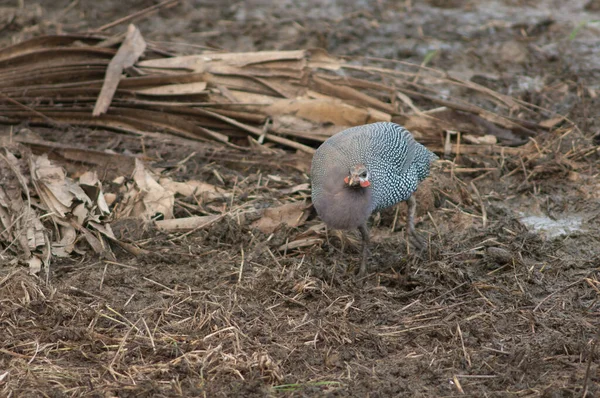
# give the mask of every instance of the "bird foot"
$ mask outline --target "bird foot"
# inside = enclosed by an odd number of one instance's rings
[[[409,240],[412,245],[417,249],[421,251],[425,251],[428,247],[428,243],[424,237],[416,232],[413,232],[413,233],[409,235]]]
[[[368,249],[369,241],[369,233],[366,225],[359,226],[359,231],[361,235],[362,239],[362,257],[360,267],[358,271],[358,277],[361,278],[365,277],[367,273],[367,262],[369,254],[369,247]]]
[[[360,266],[357,272],[357,276],[360,278],[364,278],[367,274],[367,263],[369,255],[369,250],[365,248],[363,248],[362,259],[360,265]]]

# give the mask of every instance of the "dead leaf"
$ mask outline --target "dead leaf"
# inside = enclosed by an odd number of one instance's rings
[[[489,145],[493,145],[497,144],[497,140],[496,136],[492,135],[476,136],[466,134],[461,137],[465,140],[465,141],[472,144]]]
[[[205,228],[206,228],[224,217],[224,215],[210,215],[206,216],[197,216],[166,220],[159,220],[155,221],[157,228],[170,232],[183,232]]]
[[[29,273],[33,275],[37,275],[41,270],[43,263],[41,259],[36,256],[32,256],[27,262],[29,267]]]
[[[103,241],[98,238],[94,233],[86,228],[74,226],[76,228],[81,232],[88,243],[95,253],[100,255],[104,257],[108,257],[115,260],[115,257],[111,250],[109,246],[105,245]]]
[[[51,248],[52,254],[58,257],[69,257],[74,250],[77,237],[76,229],[70,225],[65,226],[60,226],[59,228],[61,232],[61,240],[57,242],[51,242]]]
[[[374,115],[367,109],[350,105],[338,99],[333,98],[329,99],[296,99],[292,100],[284,99],[279,100],[264,109],[265,113],[272,117],[286,114],[290,114],[318,123],[330,123],[345,126],[352,126],[381,121],[388,121],[392,119],[389,115],[383,116],[382,114]]]
[[[117,197],[117,195],[113,193],[106,193],[108,194],[104,194],[105,204],[106,202],[107,206],[111,206],[115,201]]]
[[[32,157],[31,164],[32,181],[37,190],[42,201],[50,211],[64,218],[66,214],[70,212],[74,199],[90,205],[91,201],[80,186],[67,177],[62,167],[53,165],[49,160],[46,154],[39,157]]]
[[[566,118],[563,116],[560,116],[545,120],[539,123],[540,125],[541,126],[550,129],[554,127],[563,121]]]
[[[206,92],[207,82],[193,82],[195,83],[175,84],[167,85],[163,86],[153,87],[145,89],[136,90],[136,93],[151,96],[170,96],[193,95],[201,94]]]
[[[85,205],[86,204],[81,203],[79,204],[73,208],[72,212],[71,212],[75,218],[75,219],[79,225],[84,225],[85,222],[89,214],[89,212]]]
[[[279,225],[284,224],[290,227],[297,227],[303,225],[308,217],[309,213],[306,209],[306,204],[302,202],[295,202],[286,204],[273,208],[264,209],[263,217],[253,222],[251,226],[257,228],[264,233],[272,233]]]
[[[93,111],[93,116],[99,116],[107,111],[111,103],[118,86],[123,70],[132,66],[145,51],[146,44],[139,30],[132,24],[130,24],[125,39],[117,52],[109,64],[106,73],[105,79],[99,96]]]
[[[102,190],[102,185],[97,176],[96,171],[88,171],[79,176],[79,183],[82,188],[86,193],[91,200],[97,205],[102,214],[106,215],[110,214],[110,210],[105,200],[104,194]]]
[[[288,250],[304,247],[310,247],[316,245],[322,245],[324,241],[319,238],[305,238],[289,242],[277,248],[279,251],[283,251]]]
[[[163,188],[156,180],[152,173],[148,171],[140,160],[136,158],[136,164],[133,176],[136,186],[133,190],[128,193],[128,196],[133,196],[135,201],[133,210],[130,216],[145,218],[150,218],[154,217],[158,214],[162,214],[165,219],[173,219],[174,193]]]
[[[308,183],[303,183],[305,184],[300,184],[290,188],[280,190],[281,194],[288,195],[296,192],[303,191],[310,191],[310,184]]]
[[[336,98],[354,101],[366,108],[371,107],[383,112],[388,115],[394,112],[394,108],[391,104],[383,102],[359,91],[353,88],[343,84],[345,82],[341,78],[331,81],[325,79],[318,76],[315,76],[312,80],[312,88],[322,93]]]
[[[176,182],[171,179],[166,177],[159,178],[159,184],[167,190],[175,194],[178,194],[184,197],[198,196],[210,201],[211,200],[230,197],[231,194],[225,192],[213,185],[203,182],[195,180],[192,180],[184,182]]]
[[[269,51],[238,53],[205,53],[201,55],[195,55],[181,56],[162,59],[148,60],[138,63],[142,67],[159,68],[163,69],[167,68],[188,69],[204,72],[208,69],[209,65],[228,65],[241,67],[248,65],[256,65],[260,64],[264,66],[270,63],[285,61],[298,61],[303,59],[306,54],[304,50],[295,50],[291,51]],[[300,69],[303,65],[298,66]]]
[[[110,153],[88,149],[81,148],[48,141],[27,139],[17,136],[14,140],[29,147],[34,154],[52,153],[54,158],[60,158],[66,161],[77,162],[95,165],[108,170],[115,169],[115,173],[129,174],[133,171],[134,165],[134,157],[115,153]]]
[[[102,224],[95,222],[92,221],[88,224],[90,224],[90,226],[98,231],[102,234],[109,238],[117,240],[111,227],[110,224],[106,223],[107,224]]]
[[[53,36],[31,39],[0,51],[0,66],[7,69],[6,77],[0,81],[2,116],[10,121],[35,123],[95,126],[125,133],[172,139],[169,135],[196,141],[219,141],[229,146],[244,145],[254,148],[253,140],[311,153],[332,131],[321,130],[326,126],[335,129],[379,121],[407,118],[416,127],[404,126],[431,149],[443,146],[443,130],[453,130],[476,136],[490,134],[496,136],[502,148],[522,146],[544,126],[536,122],[520,119],[514,115],[524,115],[537,121],[542,113],[529,104],[443,70],[400,62],[387,69],[380,60],[336,57],[321,49],[235,53],[219,51],[181,56],[164,55],[157,52],[152,54],[153,59],[137,61],[145,45],[137,29],[131,26],[127,36],[107,39],[100,49],[96,37],[74,41],[71,36],[60,40]],[[124,164],[125,159],[57,148],[54,153],[63,157],[72,156],[89,163]],[[189,99],[200,93],[202,101],[219,106],[198,107]],[[445,107],[450,120],[432,112],[436,106]],[[39,152],[52,148],[50,144],[27,144]],[[465,141],[460,147],[467,153],[477,150]],[[123,68],[134,63],[139,74]],[[263,129],[267,117],[273,122],[269,128]],[[435,117],[437,121],[424,120],[423,115]],[[41,97],[49,99],[38,103],[32,99]],[[412,109],[416,117],[406,114],[406,109]],[[119,171],[119,175],[129,175],[130,171]],[[102,115],[90,117],[91,110]],[[104,87],[97,83],[104,78]],[[121,43],[117,52],[112,48]]]
[[[117,239],[110,225],[111,224],[101,224],[94,222],[89,222],[90,226],[106,237],[106,238],[115,243],[128,252],[136,256],[148,254],[149,251],[138,247],[130,243],[121,241],[122,240]]]
[[[19,231],[17,238],[20,243],[20,245],[26,256],[30,256],[31,252],[41,247],[45,247],[47,240],[45,229],[39,217],[39,215],[36,211],[29,207],[25,207],[22,212],[22,222],[17,223],[17,231]]]
[[[6,149],[6,155],[0,152],[0,170],[2,177],[0,181],[0,229],[3,241],[12,242],[7,248],[28,262],[33,272],[39,272],[45,261],[41,264],[35,258],[46,259],[51,256],[68,257],[74,253],[84,254],[82,250],[74,247],[82,235],[94,250],[103,255],[111,255],[110,249],[100,237],[96,237],[85,227],[95,220],[99,229],[110,229],[109,225],[100,220],[108,208],[103,202],[101,185],[94,173],[82,173],[79,183],[67,176],[64,169],[54,164],[49,160],[47,155],[35,156],[25,147],[16,143],[10,148],[18,154],[18,158]],[[88,196],[86,189],[94,199]]]

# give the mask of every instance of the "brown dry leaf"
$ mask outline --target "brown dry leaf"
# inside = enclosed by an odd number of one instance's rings
[[[29,268],[29,273],[33,275],[34,275],[38,274],[41,270],[43,264],[42,260],[38,257],[37,256],[33,256],[27,261]]]
[[[216,67],[225,65],[242,67],[249,65],[268,65],[269,63],[286,62],[288,67],[294,65],[293,63],[303,60],[306,54],[304,50],[295,50],[291,51],[269,51],[238,53],[205,53],[201,55],[192,55],[142,61],[138,64],[141,67],[167,69],[189,69],[198,72],[204,72]],[[304,65],[300,64],[296,68],[301,69]]]
[[[302,202],[295,202],[286,204],[273,208],[265,209],[261,218],[253,222],[251,226],[257,228],[264,233],[271,233],[276,230],[279,225],[284,224],[290,227],[297,227],[303,225],[308,217],[309,213],[306,209],[306,204]]]
[[[284,189],[283,189],[279,192],[282,194],[287,195],[301,191],[310,191],[310,184],[308,183],[303,183],[290,188]]]
[[[342,61],[337,57],[330,55],[325,49],[316,48],[312,49],[308,52],[309,58],[309,63],[308,65],[312,68],[317,68],[329,70],[334,71],[338,71],[342,65]]]
[[[58,143],[17,136],[14,140],[31,148],[33,153],[40,154],[51,152],[55,157],[59,156],[66,161],[76,162],[95,165],[108,170],[114,169],[116,173],[127,174],[131,174],[134,168],[134,157],[121,154],[111,153],[69,146]]]
[[[252,104],[245,107],[246,108],[240,107],[240,109],[246,109],[251,112],[254,111],[259,111],[266,105],[274,104],[276,102],[280,100],[280,98],[273,96],[249,92],[238,90],[228,90],[236,102],[248,104]]]
[[[97,205],[102,214],[106,215],[110,214],[110,210],[104,196],[102,189],[102,185],[97,176],[96,171],[87,171],[79,177],[79,183],[82,188],[86,193],[89,198]]]
[[[44,227],[36,211],[29,207],[25,207],[22,212],[22,221],[17,222],[17,230],[19,235],[17,237],[26,257],[30,256],[30,252],[46,245],[47,239]]]
[[[231,197],[231,194],[225,192],[213,185],[203,182],[195,180],[192,180],[184,182],[177,182],[167,177],[161,177],[159,180],[159,184],[168,191],[172,192],[174,194],[178,194],[184,196],[184,197],[199,196],[206,200],[210,201],[216,199]]]
[[[124,242],[116,238],[116,237],[110,225],[111,224],[101,224],[96,222],[90,221],[89,226],[91,227],[107,238],[109,240],[115,243],[128,252],[136,256],[148,254],[149,251],[138,247],[130,243]]]
[[[467,134],[466,134],[461,137],[465,140],[465,141],[472,144],[487,145],[493,145],[497,144],[497,137],[493,135],[476,136]]]
[[[533,136],[556,121],[539,124],[540,110],[532,105],[466,80],[454,77],[445,71],[399,61],[393,69],[384,67],[382,61],[368,58],[339,58],[319,49],[236,53],[215,51],[207,51],[185,56],[173,56],[153,51],[151,60],[138,61],[135,66],[143,75],[123,67],[134,64],[146,45],[135,27],[131,26],[126,38],[104,38],[112,46],[120,44],[118,51],[95,45],[103,38],[59,39],[53,36],[32,39],[0,51],[0,63],[9,70],[0,74],[0,90],[6,97],[0,104],[2,116],[16,122],[25,120],[46,125],[56,124],[96,126],[126,133],[159,136],[168,134],[196,141],[219,141],[230,147],[256,139],[262,144],[268,141],[282,147],[314,154],[313,147],[325,139],[328,133],[320,130],[324,123],[339,128],[380,121],[396,119],[431,148],[440,148],[444,142],[443,130],[453,130],[476,136],[494,134],[502,145],[521,146],[528,140],[523,137]],[[128,175],[133,169],[133,161],[95,154],[60,149],[55,151],[62,156],[75,156],[85,163],[130,165],[130,171],[120,171],[118,175]],[[479,150],[464,140],[460,147],[467,153]],[[49,149],[52,145],[27,144],[39,152]],[[408,115],[406,124],[401,122],[406,107],[412,109],[416,115]],[[201,96],[200,102],[216,105],[210,107],[191,101],[193,96]],[[273,122],[264,135],[263,127],[269,116]],[[105,111],[110,103],[110,112],[91,118],[90,111],[94,109],[94,115]],[[437,112],[439,105],[446,108],[446,117]],[[521,120],[513,115],[526,115],[532,120]],[[41,103],[32,100],[41,97],[50,99]],[[437,121],[426,120],[423,115],[433,116]],[[104,88],[97,82],[104,78]]]
[[[564,116],[560,116],[545,120],[539,123],[540,125],[541,126],[549,129],[554,127],[566,119],[565,118]]]
[[[116,200],[117,199],[117,195],[113,193],[106,193],[108,194],[104,194],[104,198],[107,205],[109,206],[113,204]]]
[[[109,64],[106,73],[104,82],[93,111],[93,116],[99,116],[107,111],[111,103],[118,86],[123,70],[132,66],[139,58],[145,50],[146,44],[139,30],[132,24],[130,24],[125,39],[117,52]]]
[[[133,208],[127,212],[130,216],[148,219],[153,217],[157,214],[162,214],[165,219],[173,219],[174,193],[166,189],[159,184],[153,174],[146,169],[141,160],[137,159],[133,177],[136,185],[126,194],[132,199]]]
[[[110,250],[106,248],[102,241],[97,237],[91,231],[86,228],[80,227],[79,230],[81,232],[88,243],[91,246],[95,253],[108,256],[114,258],[114,254]]]
[[[51,243],[51,248],[52,254],[58,257],[69,257],[75,248],[75,244],[77,239],[76,229],[71,225],[63,226],[61,225],[59,228],[61,237],[60,241]]]
[[[84,225],[85,221],[88,216],[88,210],[84,204],[80,203],[73,208],[71,212],[74,217],[79,225]]]
[[[84,173],[80,176],[79,183],[68,177],[62,168],[53,164],[46,154],[38,157],[31,155],[27,148],[18,144],[10,148],[20,153],[19,159],[6,148],[5,154],[0,153],[0,218],[0,228],[3,242],[10,242],[8,248],[29,264],[32,272],[37,273],[45,263],[48,256],[67,257],[76,252],[82,254],[76,248],[76,244],[82,235],[94,250],[102,255],[111,254],[108,246],[84,226],[92,220],[97,220],[98,230],[103,228],[100,220],[104,214],[108,214],[108,208],[103,199],[100,183],[95,173]],[[31,176],[30,181],[26,179],[25,172]],[[47,230],[51,228],[55,228],[51,235]],[[46,214],[39,215],[44,209]],[[90,193],[92,201],[86,191]]]
[[[271,127],[272,130],[280,130],[285,129],[287,135],[296,135],[288,130],[291,130],[297,132],[297,136],[305,136],[308,134],[315,136],[321,133],[320,129],[316,131],[317,124],[313,122],[291,115],[284,114],[280,115],[275,115],[271,117],[272,126]],[[325,139],[329,137],[326,135]]]
[[[15,150],[21,152],[22,158],[18,159],[7,147],[4,155],[0,153],[0,174],[1,178],[0,191],[0,226],[2,230],[0,237],[6,242],[18,242],[12,247],[15,252],[19,247],[25,258],[31,258],[31,252],[46,245],[46,236],[37,212],[30,207],[31,201],[30,192],[27,184],[28,180],[24,173],[27,165],[24,154],[24,149],[16,145]],[[25,196],[27,201],[22,200]]]
[[[173,84],[143,89],[137,90],[136,89],[136,93],[151,96],[170,96],[193,95],[201,94],[206,93],[207,82],[193,82],[195,83]]]
[[[393,117],[392,121],[403,126],[412,133],[415,138],[420,142],[426,143],[429,142],[439,142],[439,135],[446,129],[455,129],[455,127],[444,121],[424,113],[418,113],[420,114],[398,115]]]
[[[383,120],[374,119],[367,109],[353,106],[345,103],[338,99],[300,99],[296,100],[280,99],[264,109],[264,112],[270,116],[278,116],[287,114],[291,114],[317,123],[330,123],[345,126],[354,126]]]
[[[340,84],[344,81],[339,82],[337,81],[332,82],[319,77],[318,75],[312,78],[312,88],[326,95],[341,99],[353,101],[367,108],[371,107],[386,114],[390,114],[394,112],[393,104],[385,103],[379,100],[346,85]]]
[[[116,240],[117,239],[114,234],[110,225],[111,224],[101,224],[97,222],[91,221],[90,221],[89,225],[105,236],[112,239]]]
[[[207,216],[194,216],[190,217],[166,220],[159,220],[155,221],[157,227],[162,230],[170,232],[184,232],[208,227],[224,217],[224,215],[209,215]]]
[[[324,242],[324,240],[319,238],[302,238],[304,239],[299,239],[282,245],[278,247],[278,250],[281,251],[289,250],[304,247],[309,247],[315,245],[322,245]]]
[[[306,55],[306,50],[292,50],[290,51],[269,51],[230,53],[206,53],[203,57],[208,58],[212,61],[221,61],[229,65],[241,66],[254,65],[268,65],[269,63],[273,63],[289,61],[297,61],[305,59]]]
[[[22,197],[22,188],[19,180],[24,178],[21,174],[18,167],[18,162],[12,153],[6,151],[6,156],[0,154],[0,173],[2,185],[0,185],[0,237],[10,242],[15,226],[15,221],[19,220],[19,215],[23,212],[24,204]]]
[[[0,238],[6,241],[11,240],[8,238],[12,235],[13,224],[10,215],[7,210],[10,202],[2,186],[0,186]]]
[[[63,218],[70,212],[72,203],[76,199],[87,204],[91,204],[91,201],[80,186],[67,177],[62,167],[53,165],[49,160],[46,154],[38,157],[32,157],[30,166],[31,168],[32,181],[42,201],[50,211]]]

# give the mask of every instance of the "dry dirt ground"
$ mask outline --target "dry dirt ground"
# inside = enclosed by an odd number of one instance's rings
[[[431,200],[422,206],[417,229],[431,240],[429,250],[420,254],[407,247],[401,221],[393,233],[394,209],[375,218],[370,277],[360,284],[350,272],[360,257],[354,242],[332,233],[324,244],[283,253],[277,250],[289,237],[320,223],[313,215],[299,230],[280,228],[270,237],[250,228],[249,223],[227,218],[207,229],[182,236],[162,234],[134,223],[114,225],[118,233],[152,252],[138,258],[116,248],[117,262],[107,262],[90,254],[53,262],[50,275],[34,278],[2,256],[0,262],[0,346],[0,394],[4,396],[89,397],[253,396],[580,397],[600,397],[600,281],[600,180],[598,175],[600,124],[600,29],[593,21],[600,19],[599,1],[516,0],[374,1],[186,1],[136,22],[145,38],[192,51],[203,46],[238,51],[323,47],[332,53],[396,58],[421,63],[428,56],[429,64],[567,116],[579,127],[564,137],[540,137],[553,150],[533,163],[502,157],[492,164],[472,153],[453,160],[466,167],[490,167],[497,171],[460,175],[453,185],[434,175],[429,186],[457,200]],[[272,158],[232,161],[201,152],[178,164],[194,151],[163,142],[144,141],[104,131],[75,129],[60,132],[31,128],[46,139],[145,154],[157,164],[169,165],[171,177],[183,180],[197,178],[225,188],[235,195],[225,206],[271,206],[278,203],[281,189],[308,182],[307,175]],[[148,1],[0,1],[0,42],[2,46],[41,34],[80,31],[100,26],[158,2]],[[582,146],[593,148],[574,162],[561,161],[563,155]],[[459,199],[474,183],[482,199]],[[188,215],[189,206],[182,202],[175,208],[179,216]],[[105,191],[111,192],[111,179],[105,177]]]

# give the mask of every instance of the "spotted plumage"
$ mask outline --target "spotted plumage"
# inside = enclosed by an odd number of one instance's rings
[[[311,170],[312,200],[318,214],[328,226],[338,229],[352,229],[359,228],[364,237],[366,230],[366,223],[372,212],[384,209],[403,201],[409,201],[409,221],[412,222],[410,205],[412,196],[419,184],[429,175],[431,162],[438,157],[415,140],[407,130],[397,124],[388,122],[380,122],[347,129],[329,138],[318,148],[313,157]]]

